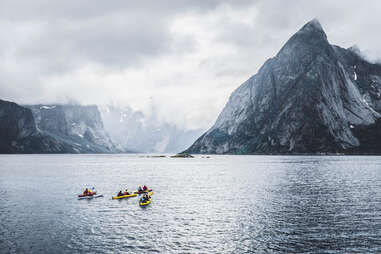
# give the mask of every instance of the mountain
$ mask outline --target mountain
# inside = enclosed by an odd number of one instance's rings
[[[53,153],[72,152],[71,148],[63,144],[51,137],[44,135],[37,129],[33,115],[30,109],[20,106],[16,103],[0,100],[0,153]]]
[[[105,130],[101,116],[97,106],[93,105],[86,106],[78,105],[28,105],[24,106],[31,110],[35,120],[37,128],[40,132],[57,140],[71,147],[76,153],[108,153],[121,152],[111,140],[108,134]]]
[[[103,127],[103,123],[99,112],[97,106],[61,105],[35,105],[21,106],[12,102],[0,100],[0,153],[112,153],[121,151],[113,143]]]
[[[256,74],[250,78],[232,93],[227,103],[214,125],[185,151],[189,153],[248,154],[293,154],[336,153],[359,154],[381,154],[381,142],[377,142],[381,136],[381,65],[368,62],[361,57],[359,51],[355,48],[344,49],[330,44],[320,23],[315,19],[305,25],[289,39],[276,56],[266,61]]]
[[[149,116],[140,111],[136,111],[128,107],[104,106],[99,107],[105,127],[105,129],[110,135],[113,141],[119,144],[119,148],[124,151],[145,152],[155,153],[160,152],[171,153],[183,150],[191,145],[202,132],[202,130],[185,130],[176,126],[176,125],[164,122],[158,117],[154,110],[152,114]]]
[[[108,153],[131,152],[177,152],[186,148],[201,134],[201,130],[184,130],[174,125],[160,121],[155,114],[148,117],[139,111],[135,111],[127,107],[123,108],[109,106],[105,107],[74,105],[25,105],[21,106],[15,103],[0,100],[0,153]]]

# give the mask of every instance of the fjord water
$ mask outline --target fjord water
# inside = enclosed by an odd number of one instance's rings
[[[381,253],[381,157],[363,156],[212,156],[208,158],[145,158],[138,155],[1,155],[0,160],[0,253],[85,253],[89,252],[106,253],[143,253],[147,252],[178,253]],[[144,208],[139,207],[137,197],[126,200],[111,200],[111,196],[127,185],[131,190],[144,183],[155,189],[152,203]],[[94,186],[105,197],[92,200],[77,200],[76,196],[86,187]]]

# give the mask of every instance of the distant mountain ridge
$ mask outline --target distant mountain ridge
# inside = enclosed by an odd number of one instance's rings
[[[381,154],[381,142],[378,141],[381,136],[381,65],[369,63],[360,56],[357,50],[343,48],[329,44],[327,37],[319,21],[315,19],[309,22],[290,38],[275,57],[267,60],[257,73],[235,90],[214,125],[185,151],[189,153],[250,154],[303,154],[315,153]]]
[[[18,104],[8,101],[0,100],[0,153],[55,153],[74,152],[71,148],[51,137],[43,134],[38,130],[32,113],[30,109],[18,105]]]
[[[103,123],[98,110],[96,106],[64,105],[33,105],[21,106],[12,102],[0,100],[0,153],[111,153],[120,152],[108,136],[103,127]]]
[[[103,121],[97,106],[93,105],[61,105],[26,105],[25,107],[31,109],[35,119],[36,125],[39,131],[71,146],[77,153],[110,153],[121,152],[111,140],[108,134],[104,129]]]
[[[122,107],[87,105],[54,104],[20,105],[15,103],[0,100],[0,153],[115,153],[148,152],[152,153],[163,152],[177,152],[186,148],[201,134],[201,130],[183,130],[172,124],[160,121],[156,116],[148,117],[139,111],[135,111],[128,107]]]

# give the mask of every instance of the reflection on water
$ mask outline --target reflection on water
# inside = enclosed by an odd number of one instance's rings
[[[213,156],[209,159],[203,158],[186,159],[156,158],[145,158],[129,155],[2,155],[0,159],[0,252],[56,253],[91,252],[105,253],[116,252],[142,253],[146,252],[177,253],[381,253],[381,158],[367,156],[347,157],[275,156]],[[139,207],[137,197],[126,200],[110,200],[122,188],[133,188],[141,184],[146,184],[153,188],[155,193],[151,204],[145,208]],[[95,200],[77,200],[75,196],[87,186],[95,187],[106,196]]]

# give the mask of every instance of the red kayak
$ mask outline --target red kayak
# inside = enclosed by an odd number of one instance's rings
[[[96,194],[96,192],[91,192],[93,193],[85,194],[78,195],[78,197],[83,197],[92,196]]]

